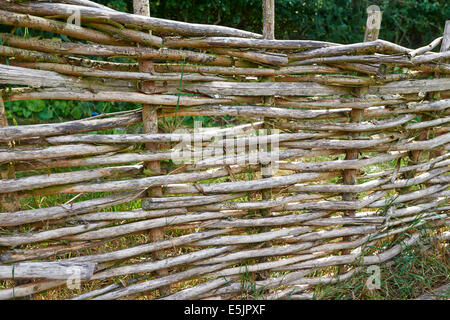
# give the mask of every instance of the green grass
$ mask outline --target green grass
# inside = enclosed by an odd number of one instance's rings
[[[404,300],[416,298],[423,294],[432,292],[436,288],[450,282],[450,255],[448,243],[431,242],[425,245],[419,245],[407,248],[400,254],[392,260],[380,265],[380,276],[381,284],[380,288],[371,290],[367,287],[366,283],[368,279],[372,274],[365,268],[350,279],[333,285],[321,285],[316,287],[314,293],[316,299],[343,300],[355,299],[360,300]],[[441,299],[446,299],[450,298],[448,296]]]

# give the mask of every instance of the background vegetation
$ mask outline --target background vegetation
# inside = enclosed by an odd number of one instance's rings
[[[380,38],[409,47],[418,47],[427,43],[442,35],[445,21],[450,15],[450,2],[443,0],[378,0],[374,1],[360,0],[276,0],[276,39],[310,39],[345,43],[362,42],[364,35],[364,29],[367,16],[366,11],[367,7],[374,4],[379,6],[383,12],[382,28],[380,32]],[[192,0],[188,1],[170,0],[150,0],[152,12],[152,16],[191,22],[225,25],[260,33],[262,29],[262,17],[261,0]],[[120,0],[96,0],[98,2],[119,10],[132,12],[132,1]]]
[[[442,35],[446,19],[450,16],[450,2],[445,0],[377,0],[373,1],[361,0],[276,0],[276,39],[310,39],[344,43],[355,43],[363,40],[366,17],[366,10],[369,5],[377,4],[384,13],[380,38],[412,48],[423,46]],[[224,25],[261,33],[262,27],[262,0],[192,0],[188,1],[170,0],[150,0],[152,16],[189,22]],[[130,103],[67,101],[47,101],[29,101],[6,103],[7,114],[11,124],[44,121],[59,121],[82,118],[101,113],[136,109],[138,105]],[[49,38],[62,36],[38,31],[19,28],[14,30],[10,27],[0,26],[0,32],[13,32],[18,35],[31,37],[38,36]],[[94,0],[99,3],[124,12],[133,12],[131,0]],[[69,41],[63,35],[61,41]]]

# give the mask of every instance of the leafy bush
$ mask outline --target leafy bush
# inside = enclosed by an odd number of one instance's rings
[[[377,0],[373,1],[361,0],[276,0],[276,39],[309,39],[347,43],[359,42],[363,40],[366,17],[366,10],[369,5],[378,5],[383,12],[382,28],[380,32],[380,38],[406,46],[415,48],[427,44],[442,34],[446,19],[450,16],[450,2],[443,0]],[[183,21],[210,24],[218,24],[256,32],[262,32],[262,0],[192,0],[188,1],[170,0],[150,0],[152,16]],[[132,12],[132,1],[120,0],[99,0],[98,2],[118,10]]]
[[[55,120],[60,121],[71,120],[75,120],[105,113],[120,111],[130,110],[138,108],[138,104],[119,102],[103,102],[77,101],[55,100],[23,100],[25,101],[6,102],[5,105],[8,119],[14,119],[19,118],[17,122],[23,122],[30,123]]]

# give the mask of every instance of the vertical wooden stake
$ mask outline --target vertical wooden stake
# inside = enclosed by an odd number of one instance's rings
[[[275,0],[263,0],[263,38],[269,40],[274,40],[275,36],[274,32],[275,28]],[[261,165],[261,172],[262,178],[269,178],[273,175],[271,163],[267,164]],[[270,278],[270,273],[267,271],[261,271],[256,274],[256,280],[264,280]],[[262,200],[270,200],[272,197],[272,189],[266,189],[262,191]],[[267,96],[262,98],[264,105],[270,107],[274,105],[274,100],[272,96]],[[266,124],[268,119],[264,118],[264,127],[266,135],[271,135],[271,130],[270,125]],[[262,209],[259,213],[263,216],[271,216],[271,209]],[[274,77],[262,77],[260,81],[266,82],[270,82],[274,81]],[[271,147],[267,141],[263,151],[271,152]],[[259,230],[265,232],[269,231],[269,227],[264,227]],[[260,264],[267,261],[266,257],[258,260]],[[271,243],[267,242],[262,244],[262,247],[269,247]]]
[[[381,25],[382,13],[377,6],[369,6],[367,10],[368,14],[364,42],[374,41],[378,39],[379,32]],[[343,173],[343,182],[347,185],[353,185],[357,183],[356,179],[358,174],[358,170],[352,169],[346,169]],[[361,122],[363,118],[364,109],[352,109],[350,116],[350,122],[354,123]],[[357,160],[359,155],[359,150],[355,149],[346,150],[346,155],[345,160]],[[341,198],[345,201],[353,201],[357,200],[357,194],[353,193],[343,193]],[[361,87],[363,88],[358,88],[356,92],[358,96],[364,95],[368,88]],[[357,133],[349,133],[349,138],[354,139],[360,135]],[[355,216],[355,211],[347,211],[346,216]],[[341,266],[339,270],[341,274],[346,272],[345,266]],[[348,254],[350,250],[343,250],[341,254]],[[351,237],[344,237],[343,241],[349,241]]]
[[[450,20],[447,20],[445,25],[443,37],[441,44],[440,52],[444,52],[450,49]],[[414,151],[410,152],[410,159],[412,162],[412,164],[418,164],[422,155],[423,155],[423,151],[419,150]],[[426,140],[433,131],[433,129],[431,128],[425,130],[417,137],[417,141],[422,141]],[[430,150],[428,156],[429,159],[442,155],[444,148],[437,150]],[[427,99],[431,101],[435,99],[435,94],[440,94],[435,92],[429,92],[427,95]],[[414,177],[416,171],[414,170],[409,172],[407,176],[408,179]],[[432,119],[429,115],[423,115],[422,121],[428,121]],[[442,76],[437,72],[434,74],[434,78],[438,78]]]
[[[447,20],[445,25],[443,39],[441,45],[441,50],[439,51],[444,52],[450,50],[450,20]]]
[[[156,107],[148,104],[142,104],[142,113],[144,133],[158,133],[158,112]],[[134,13],[139,15],[150,16],[150,7],[149,0],[133,0]],[[154,73],[154,65],[152,60],[139,60],[139,66],[140,72]],[[161,175],[161,169],[159,161],[145,162],[146,169],[156,175]],[[149,94],[154,93],[155,87],[155,81],[142,81],[140,88],[142,92]],[[163,228],[150,229],[150,237],[152,242],[160,240],[164,237]],[[162,187],[155,187],[148,190],[148,196],[153,197],[162,197]],[[146,143],[146,150],[158,152],[158,144],[154,143]],[[170,294],[170,286],[166,287],[162,287],[159,291],[161,296],[164,296]],[[155,259],[160,259],[164,258],[164,251],[157,251],[154,255]],[[164,269],[157,272],[160,276],[168,275],[168,269]]]
[[[270,40],[274,40],[275,38],[275,0],[264,0],[263,3],[263,33],[264,39]]]
[[[16,193],[7,193],[5,194],[0,194],[0,211],[13,212],[20,210],[20,203]],[[3,166],[5,167],[0,169],[1,179],[15,179],[15,169],[13,164],[9,163]],[[0,95],[0,127],[5,127],[9,125],[7,121],[5,108],[2,97]]]
[[[445,52],[449,50],[450,50],[450,20],[447,20],[445,24],[444,32],[442,41],[441,43],[440,52]],[[436,150],[431,150],[429,154],[429,158],[431,159],[442,155],[446,152],[444,147],[441,148]],[[449,77],[446,75],[440,75],[439,73],[435,73],[434,76],[436,78],[445,77]],[[435,93],[431,91],[429,98],[430,100],[435,98]]]
[[[274,40],[275,16],[275,0],[263,0],[263,35],[264,39],[270,40]],[[267,178],[272,176],[271,172],[272,170],[271,165],[261,166],[262,174],[262,178]],[[265,105],[270,107],[274,105],[274,100],[272,96],[266,96],[268,97],[263,97]],[[264,119],[264,127],[266,130],[266,134],[270,136],[270,126],[266,124],[266,119]],[[274,81],[274,77],[263,77],[261,81],[267,81],[269,82]],[[271,191],[267,190],[269,193],[268,198],[264,197],[262,199],[270,199],[271,195]],[[267,147],[267,152],[271,151],[269,146],[265,146]]]
[[[275,20],[275,0],[263,0],[263,35],[264,39],[270,40],[274,40]],[[261,168],[263,178],[267,178],[271,176],[271,166],[267,165],[264,169],[264,167]],[[269,107],[274,105],[274,100],[272,96],[268,96],[263,98],[264,100],[264,104]],[[266,123],[266,119],[264,119],[264,127],[266,130],[266,134],[270,136],[270,127]],[[263,77],[261,81],[267,81],[269,82],[274,81],[274,77]],[[269,152],[271,151],[269,146],[267,146],[267,151]],[[269,171],[265,175],[263,171]],[[269,193],[271,193],[269,189]]]

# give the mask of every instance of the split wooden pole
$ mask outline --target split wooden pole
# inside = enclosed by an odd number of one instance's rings
[[[447,20],[445,24],[444,32],[441,44],[440,51],[442,53],[446,52],[450,50],[450,20]],[[429,158],[433,158],[438,157],[444,154],[445,152],[445,148],[441,148],[437,150],[430,151]],[[448,75],[442,75],[438,73],[435,73],[434,78],[448,77]],[[434,93],[429,93],[433,96],[429,98],[433,99],[434,94]],[[441,61],[444,62],[449,62],[447,61]],[[422,119],[422,121],[424,120],[426,119]],[[434,131],[436,130],[431,130]]]
[[[155,105],[147,104],[142,104],[142,116],[144,133],[150,134],[154,133],[158,133],[158,111]],[[150,4],[148,0],[133,0],[134,13],[140,15],[150,17]],[[140,72],[154,74],[154,64],[152,60],[139,60],[139,66]],[[155,90],[155,81],[142,81],[140,90],[147,94],[152,94]],[[150,238],[153,243],[164,238],[164,233],[162,228],[150,229]],[[156,175],[160,175],[161,171],[160,162],[158,161],[145,162],[147,170],[149,170]],[[163,194],[161,186],[159,186],[148,189],[147,193],[149,197],[162,197]],[[151,152],[158,152],[159,147],[157,143],[146,143],[146,149]],[[165,286],[159,289],[161,297],[170,294],[170,287]],[[156,259],[164,259],[164,251],[156,251],[154,255]],[[168,269],[162,269],[157,272],[159,276],[164,276],[168,275]]]
[[[263,38],[266,40],[275,40],[275,0],[263,0]],[[261,172],[262,178],[269,178],[273,175],[272,160],[269,163],[261,165]],[[264,96],[263,99],[264,104],[268,107],[274,107],[274,96]],[[262,191],[262,201],[266,201],[272,198],[272,189],[266,189]],[[264,280],[270,278],[270,273],[266,270],[257,273],[257,280]],[[273,157],[273,152],[277,152],[276,150],[272,150],[268,140],[267,140],[262,150],[267,152]],[[264,118],[264,134],[271,135],[271,129],[267,122],[268,119]],[[259,213],[263,216],[271,216],[271,209],[262,209]],[[275,78],[273,77],[261,77],[263,82],[270,81],[268,82],[273,82]],[[271,229],[264,227],[259,231],[263,232],[267,232]],[[262,258],[258,261],[262,263],[267,261],[267,258]],[[268,247],[271,243],[264,243],[262,247]]]
[[[366,28],[364,39],[364,42],[374,41],[378,39],[380,27],[381,27],[382,13],[377,6],[369,6],[367,10],[368,15],[367,19]],[[358,174],[358,169],[347,169],[343,171],[343,181],[345,185],[355,185]],[[352,110],[350,114],[350,123],[358,123],[363,120],[364,110],[358,108]],[[359,156],[359,149],[350,149],[346,151],[346,155],[345,160],[357,160]],[[342,193],[342,201],[356,201],[358,197],[358,193]],[[356,89],[358,96],[364,95],[368,88],[361,87]],[[349,139],[358,139],[359,133],[349,133]],[[355,216],[355,211],[351,210],[346,212],[346,215],[351,217]],[[343,264],[340,268],[340,274],[347,272]],[[349,250],[343,250],[342,253],[344,255],[349,253]],[[344,241],[350,241],[351,237],[344,237]]]
[[[2,211],[11,212],[20,211],[20,203],[16,193],[12,192],[11,193],[1,194],[0,197],[0,207]],[[0,169],[1,179],[15,179],[15,169],[13,163],[5,163]],[[7,127],[8,123],[7,119],[6,112],[2,97],[0,95],[0,127]],[[8,141],[8,144],[13,143],[12,141]]]

